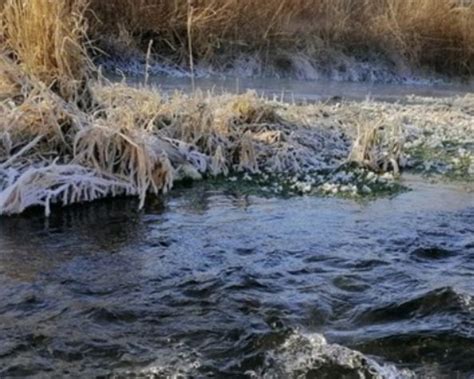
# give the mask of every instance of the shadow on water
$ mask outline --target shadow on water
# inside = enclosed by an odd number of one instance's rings
[[[303,197],[284,199],[249,196],[196,186],[177,190],[171,197],[151,200],[144,211],[137,211],[135,200],[119,199],[56,210],[48,221],[36,210],[25,216],[0,219],[0,376],[146,377],[189,376],[290,378],[295,377],[320,378],[341,377],[409,377],[414,373],[430,377],[474,376],[474,206],[472,194],[455,185],[434,185],[411,178],[410,183],[414,190],[391,199],[380,199],[363,205],[349,200]]]
[[[78,256],[89,255],[97,255],[101,253],[109,253],[135,241],[140,237],[140,215],[136,210],[136,203],[128,199],[115,200],[77,206],[62,210],[57,208],[49,219],[43,217],[41,210],[32,210],[21,216],[0,219],[0,272],[21,280],[34,280],[37,275],[54,267],[58,267],[63,263]]]

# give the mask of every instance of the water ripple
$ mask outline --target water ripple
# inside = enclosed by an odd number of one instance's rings
[[[184,189],[166,200],[150,202],[141,214],[133,200],[122,199],[66,209],[46,220],[38,213],[0,221],[0,377],[199,377],[328,378],[337,376],[379,378],[419,377],[468,377],[474,375],[474,209],[471,196],[452,186],[423,184],[415,190],[392,199],[384,199],[364,204],[343,200],[315,198],[263,199],[196,188]]]

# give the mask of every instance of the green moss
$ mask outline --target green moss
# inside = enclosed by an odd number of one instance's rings
[[[425,145],[421,145],[417,147],[409,149],[407,152],[411,162],[411,170],[417,173],[429,176],[441,176],[451,180],[474,181],[474,176],[472,172],[473,155],[467,152],[473,151],[472,147],[468,144],[455,141],[444,141],[440,147],[429,147]]]
[[[383,197],[388,197],[396,195],[407,190],[396,178],[377,175],[368,170],[356,167],[347,169],[314,173],[297,176],[280,174],[260,174],[234,173],[228,176],[209,177],[201,181],[195,182],[187,180],[176,183],[175,190],[193,187],[200,192],[217,191],[238,196],[255,196],[268,198],[273,197],[285,198],[304,195],[313,196],[334,197],[359,200],[372,200]],[[327,190],[334,187],[334,191]]]

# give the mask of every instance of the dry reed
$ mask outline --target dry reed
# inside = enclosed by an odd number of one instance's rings
[[[53,203],[64,205],[118,195],[138,196],[142,207],[149,192],[154,194],[169,190],[175,181],[188,177],[195,179],[211,175],[227,175],[232,172],[279,174],[289,177],[339,169],[348,159],[377,172],[393,171],[396,175],[403,166],[403,143],[406,132],[404,124],[414,122],[418,127],[443,125],[449,140],[454,120],[467,127],[465,135],[472,135],[471,97],[453,104],[449,111],[435,103],[423,105],[428,110],[424,112],[412,105],[377,106],[371,103],[335,106],[320,104],[306,107],[271,104],[259,98],[255,94],[210,96],[198,92],[192,95],[177,94],[168,99],[151,88],[132,88],[124,84],[97,85],[92,89],[100,107],[97,111],[85,113],[73,103],[68,103],[45,86],[31,82],[26,87],[32,89],[16,103],[10,99],[0,102],[3,117],[0,122],[0,214],[20,213],[32,205],[42,205],[48,215]],[[327,117],[337,111],[337,118]]]
[[[86,88],[85,83],[90,65],[85,49],[86,31],[86,20],[84,16],[87,5],[87,0],[65,0],[61,1],[39,0],[6,0],[3,11],[3,30],[2,34],[7,47],[15,57],[24,72],[56,90],[60,95],[69,100],[82,96]]]
[[[366,119],[357,121],[357,137],[354,142],[352,148],[348,161],[354,163],[364,166],[375,172],[383,173],[389,171],[393,171],[395,175],[398,175],[404,163],[403,148],[404,139],[403,134],[403,130],[400,122],[387,122],[386,118],[381,114],[375,123]]]
[[[127,47],[133,45],[145,51],[149,40],[153,38],[156,54],[164,56],[184,65],[188,60],[190,28],[192,32],[192,48],[194,56],[199,62],[211,62],[225,65],[229,58],[244,53],[257,54],[268,63],[286,66],[290,57],[296,50],[314,58],[340,53],[352,55],[362,55],[371,52],[382,55],[399,65],[427,66],[440,71],[468,74],[474,72],[474,3],[470,1],[446,0],[274,0],[267,1],[215,0],[192,1],[192,10],[188,0],[165,1],[151,0],[119,0],[109,1],[93,0],[91,6],[94,12],[93,33],[97,39],[109,42],[122,40]],[[188,24],[192,12],[192,27]]]

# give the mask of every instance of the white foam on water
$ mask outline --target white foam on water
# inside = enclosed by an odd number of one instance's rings
[[[119,372],[115,374],[120,378],[124,377],[159,378],[179,379],[199,376],[198,372],[202,364],[201,358],[199,353],[186,347],[184,344],[179,343],[172,347],[175,352],[171,353],[168,351],[158,354],[156,360],[151,364],[144,368],[131,371]]]
[[[331,375],[337,376],[339,371],[340,375],[354,374],[361,378],[400,379],[415,378],[415,374],[408,370],[401,370],[390,364],[377,362],[372,358],[366,356],[361,353],[336,344],[329,344],[323,335],[315,333],[303,333],[295,332],[289,336],[283,345],[267,354],[265,368],[262,372],[255,372],[249,373],[252,377],[268,379],[279,378],[304,378],[308,375]]]

